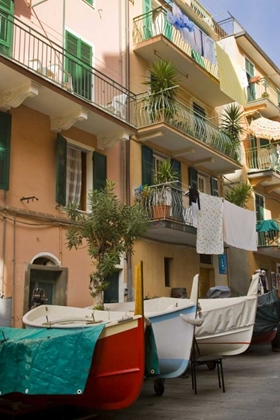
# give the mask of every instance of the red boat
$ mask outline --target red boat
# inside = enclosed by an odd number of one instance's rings
[[[114,319],[106,322],[95,344],[90,370],[86,380],[84,389],[78,390],[73,394],[55,394],[36,392],[36,385],[32,388],[32,383],[22,385],[21,392],[15,387],[14,392],[2,393],[0,400],[13,401],[30,406],[38,406],[51,403],[68,404],[102,410],[113,410],[125,408],[132,404],[139,396],[144,378],[144,367],[145,363],[144,356],[144,317],[140,315],[123,318],[118,314],[119,320]],[[53,338],[42,335],[61,334],[66,334],[61,338],[65,342],[68,334],[72,340],[74,336],[81,328],[77,327],[77,323],[86,322],[86,327],[82,330],[89,330],[95,327],[89,319],[83,315],[83,319],[78,321],[76,317],[67,317],[63,319],[63,306],[62,308],[61,319],[53,323],[51,319],[51,309],[55,309],[54,305],[47,308],[43,306],[36,308],[40,311],[47,309],[49,315],[43,328],[30,328],[18,330],[20,334],[31,332],[41,336],[41,343],[47,342],[46,338]],[[12,344],[12,333],[17,329],[9,328],[3,328],[3,346]],[[2,356],[3,351],[0,356],[5,358],[5,364],[9,363],[9,356],[8,352]],[[20,377],[28,380],[28,374],[21,372]],[[73,328],[68,328],[68,333],[65,332],[67,322],[71,324]],[[30,371],[34,372],[34,364],[33,361],[30,365]],[[28,363],[29,354],[26,355],[27,363],[23,364],[25,370]],[[68,351],[62,350],[62,359]],[[41,370],[44,382],[44,366]],[[61,380],[62,388],[64,379],[62,374]],[[96,318],[96,312],[107,312],[105,311],[93,311]],[[9,381],[4,379],[3,386]],[[76,365],[80,363],[77,356]],[[0,383],[3,379],[0,372]],[[20,337],[20,345],[24,342]],[[47,366],[45,371],[52,368]],[[47,390],[52,387],[45,386]],[[80,310],[78,307],[71,309]],[[64,307],[68,311],[70,307]],[[68,376],[67,380],[71,381]]]

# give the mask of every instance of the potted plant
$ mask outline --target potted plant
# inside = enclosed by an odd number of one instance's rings
[[[152,200],[153,210],[153,217],[159,219],[166,218],[170,217],[170,213],[172,193],[172,183],[178,180],[178,174],[173,168],[171,160],[167,159],[168,160],[161,161],[156,171],[154,171],[154,184],[155,186],[153,190]]]
[[[241,134],[244,133],[245,129],[242,125],[242,121],[244,116],[244,112],[242,111],[240,106],[233,103],[226,107],[222,115],[222,121],[221,130],[230,138],[231,142],[229,146],[226,151],[228,155],[233,157],[237,162],[239,158],[240,138]]]
[[[178,72],[174,65],[170,62],[162,60],[158,60],[151,63],[149,69],[151,77],[146,81],[142,83],[150,87],[150,94],[146,108],[149,113],[149,117],[152,122],[165,120],[169,121],[174,115],[176,111],[175,99],[179,88],[178,84]]]

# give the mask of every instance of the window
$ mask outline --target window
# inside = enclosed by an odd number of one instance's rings
[[[195,119],[194,129],[195,133],[195,137],[204,141],[206,141],[206,137],[205,122],[206,114],[205,110],[201,106],[194,102],[193,104],[193,108]]]
[[[1,126],[0,135],[0,189],[7,191],[9,190],[9,183],[10,161],[10,154],[11,132],[11,115],[7,113],[0,112],[0,128]]]
[[[208,254],[210,255],[206,254],[200,254],[200,263],[203,264],[210,264],[211,266],[212,262],[212,255]]]
[[[170,258],[164,257],[164,273],[165,287],[170,287],[170,280],[171,266],[173,258]]]
[[[218,185],[218,180],[215,178],[211,177],[198,173],[198,172],[195,168],[191,167],[188,168],[189,172],[189,186],[193,189],[198,190],[201,192],[215,196],[219,196]]]
[[[9,22],[8,20],[8,16],[14,14],[14,2],[11,0],[1,0],[0,3],[0,13],[1,11],[0,20],[0,53],[8,55],[11,55],[12,49],[12,26],[11,17],[9,17]]]
[[[248,101],[251,101],[256,99],[256,89],[255,84],[250,82],[250,80],[255,74],[255,68],[253,64],[246,58],[245,59],[245,64],[247,77],[248,81],[247,92],[247,97]]]
[[[88,5],[94,6],[94,0],[83,0],[84,2],[90,4]]]
[[[260,221],[265,219],[265,208],[264,197],[258,194],[255,194],[255,201],[256,217],[257,221]]]
[[[66,43],[65,48],[67,52],[66,54],[67,56],[65,64],[67,72],[72,76],[73,86],[74,91],[78,94],[87,99],[92,100],[92,56],[93,52],[92,50],[92,46],[88,44],[68,31],[66,31]]]
[[[65,138],[59,134],[57,140],[57,173],[56,196],[56,200],[60,205],[64,206],[70,203],[77,203],[82,211],[87,211],[87,197],[92,188],[102,188],[105,184],[107,173],[106,156],[95,152],[92,153],[93,149],[87,149],[77,142]]]
[[[154,171],[156,171],[161,161],[168,159],[169,158],[161,156],[158,154],[154,154],[153,150],[142,145],[142,185],[153,185]],[[172,166],[174,170],[178,173],[178,180],[181,181],[181,164],[178,160],[171,159]]]

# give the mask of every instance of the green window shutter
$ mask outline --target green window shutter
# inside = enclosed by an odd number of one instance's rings
[[[144,39],[148,39],[152,37],[152,15],[153,14],[149,13],[152,9],[152,5],[151,0],[143,0],[143,14],[145,14],[143,25],[143,33]]]
[[[142,146],[142,184],[145,185],[152,185],[153,183],[153,151],[150,149],[144,146]]]
[[[178,160],[171,159],[171,163],[173,171],[175,171],[177,175],[177,178],[179,181],[178,187],[181,187],[181,162],[177,161]]]
[[[71,33],[66,30],[66,39],[65,43],[66,55],[66,70],[72,77],[73,87],[74,91],[82,96],[87,99],[91,100],[92,76],[91,70],[92,62],[92,47]]]
[[[107,156],[94,151],[93,156],[93,188],[98,190],[104,188],[106,184],[107,174]]]
[[[193,189],[197,190],[198,182],[197,170],[194,168],[190,167],[188,168],[189,176],[189,186]]]
[[[56,165],[56,202],[63,206],[67,205],[66,204],[66,178],[67,160],[66,162],[67,156],[67,142],[65,138],[58,134],[57,139],[57,147],[56,156],[57,160]]]
[[[93,0],[86,0],[86,2],[92,6],[93,4]]]
[[[255,75],[255,68],[253,64],[246,58],[245,59],[245,65],[247,77],[248,78],[247,97],[248,101],[251,101],[256,99],[256,88],[254,83],[250,83],[250,79]]]
[[[263,196],[257,194],[255,195],[255,199],[256,215],[257,221],[264,220],[264,200]]]
[[[219,194],[219,190],[218,181],[216,178],[211,177],[210,179],[211,193],[212,196],[217,196],[218,198]]]
[[[0,135],[0,189],[7,191],[9,190],[9,184],[10,162],[10,155],[11,133],[11,115],[7,113],[0,112],[0,128],[1,126]]]
[[[12,51],[12,38],[13,26],[14,2],[11,0],[0,0],[0,9],[1,13],[0,18],[0,53],[8,55],[11,55]]]

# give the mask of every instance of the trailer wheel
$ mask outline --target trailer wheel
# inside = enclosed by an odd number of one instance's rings
[[[165,381],[165,379],[158,379],[154,380],[154,388],[155,394],[160,396],[163,395],[165,389],[164,385]]]
[[[209,361],[208,363],[207,361],[207,366],[209,370],[215,370],[216,366],[216,362],[214,361]]]

